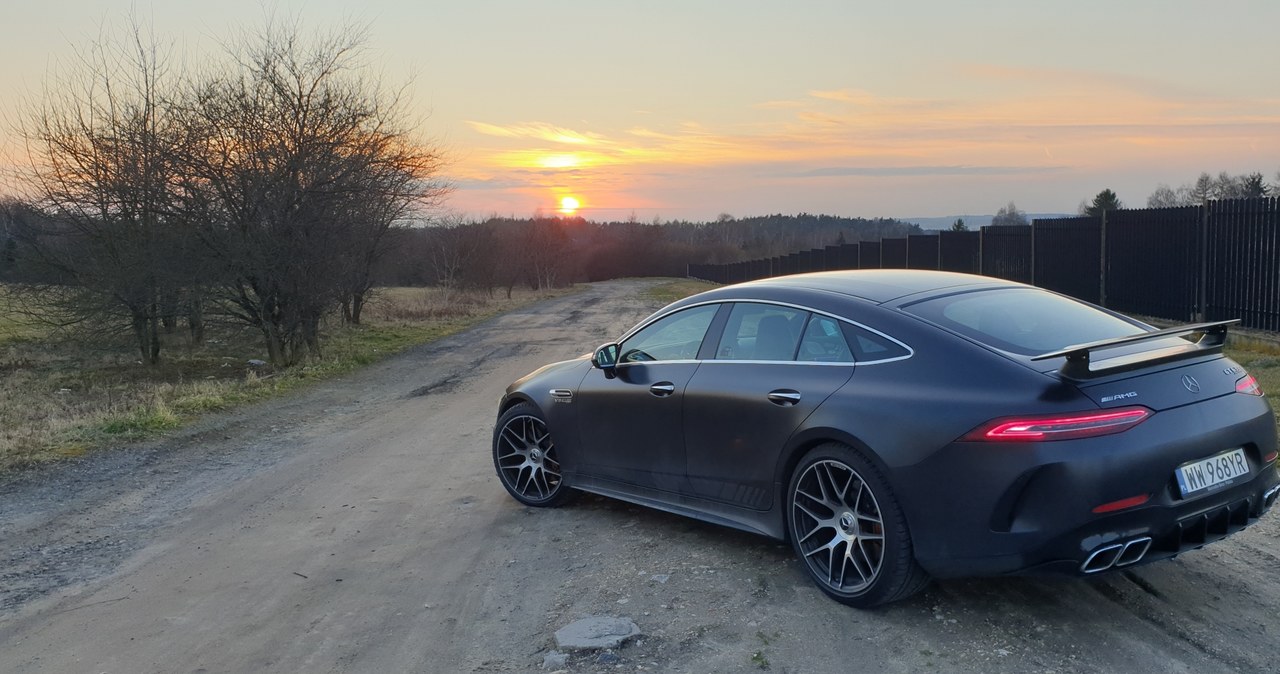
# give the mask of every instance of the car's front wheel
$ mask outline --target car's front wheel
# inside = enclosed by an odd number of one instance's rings
[[[524,402],[513,406],[501,415],[496,425],[493,440],[493,461],[500,480],[512,497],[527,506],[550,507],[565,504],[576,492],[564,484],[557,450],[541,412],[532,403]]]
[[[906,520],[885,479],[877,467],[853,449],[842,444],[830,443],[815,448],[803,457],[793,474],[788,491],[788,519],[789,533],[795,552],[804,562],[809,575],[826,594],[843,603],[864,608],[902,599],[922,589],[928,583],[928,576],[915,561]]]

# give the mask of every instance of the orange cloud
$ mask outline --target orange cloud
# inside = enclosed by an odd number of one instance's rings
[[[552,187],[578,190],[593,204],[606,204],[618,194],[633,194],[628,203],[639,203],[638,186],[670,174],[693,176],[707,169],[795,180],[842,180],[999,175],[1058,173],[1166,160],[1174,154],[1219,156],[1221,146],[1245,145],[1280,154],[1280,105],[1274,99],[1224,100],[1185,94],[1172,86],[1109,74],[971,65],[957,67],[956,78],[971,80],[982,95],[923,97],[884,96],[855,87],[809,90],[789,100],[769,100],[749,106],[746,121],[720,124],[709,118],[663,123],[649,119],[642,125],[571,129],[544,121],[503,126],[473,121],[470,128],[487,138],[462,172],[504,184],[520,184],[539,195]]]

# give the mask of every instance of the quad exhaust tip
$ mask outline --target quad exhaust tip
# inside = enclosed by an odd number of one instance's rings
[[[1111,544],[1099,548],[1089,555],[1080,568],[1081,572],[1088,574],[1098,573],[1114,567],[1123,567],[1138,563],[1148,551],[1152,541],[1151,537],[1144,536],[1120,543]]]

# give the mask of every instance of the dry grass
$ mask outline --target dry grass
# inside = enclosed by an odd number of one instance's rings
[[[692,279],[679,279],[651,288],[647,293],[654,299],[665,303],[669,303],[683,298],[718,287],[718,284]]]
[[[46,329],[17,321],[0,300],[0,472],[24,465],[79,455],[98,447],[156,436],[210,412],[222,411],[293,390],[312,381],[345,373],[404,349],[452,334],[491,316],[568,290],[541,293],[517,289],[509,300],[504,294],[417,288],[395,288],[382,291],[366,309],[361,326],[329,325],[322,345],[324,357],[282,372],[248,366],[249,359],[267,359],[253,332],[232,328],[214,329],[204,347],[192,348],[181,335],[174,335],[166,345],[163,366],[152,368],[141,366],[128,341],[95,344],[53,337]]]

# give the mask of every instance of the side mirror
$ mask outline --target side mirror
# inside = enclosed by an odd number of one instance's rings
[[[613,378],[615,375],[615,368],[618,360],[619,346],[616,344],[607,344],[598,348],[594,353],[591,360],[592,366],[602,370],[607,378]]]

